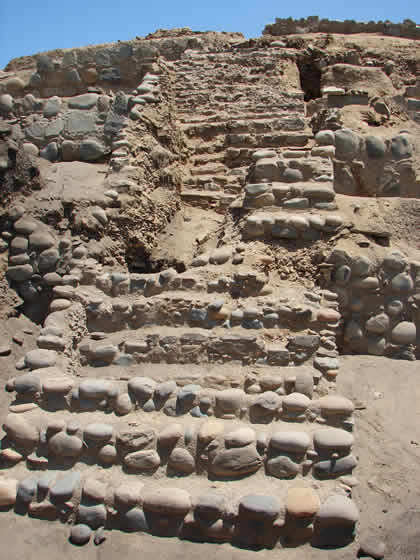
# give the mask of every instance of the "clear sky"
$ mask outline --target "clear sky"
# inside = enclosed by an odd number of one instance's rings
[[[274,22],[275,17],[292,17],[297,18],[315,15],[332,19],[383,20],[398,22],[408,18],[420,23],[420,0],[355,0],[351,1],[327,0],[300,0],[294,1],[266,0],[64,0],[0,0],[0,69],[4,67],[10,59],[56,48],[66,48],[133,38],[146,35],[160,28],[189,27],[194,30],[240,31],[247,37],[258,37],[267,23]]]

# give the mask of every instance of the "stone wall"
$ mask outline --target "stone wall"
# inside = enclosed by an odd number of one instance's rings
[[[342,326],[340,340],[343,352],[366,353],[373,355],[383,355],[400,359],[414,360],[420,358],[420,318],[418,292],[420,285],[420,263],[408,259],[398,251],[393,251],[381,258],[362,256],[356,256],[350,251],[335,249],[327,260],[331,267],[331,290],[337,293],[342,315]]]
[[[420,27],[414,22],[410,20],[405,20],[401,23],[393,23],[389,21],[381,22],[383,21],[376,22],[372,21],[366,22],[358,22],[354,20],[347,20],[341,21],[337,20],[321,19],[317,16],[312,16],[296,20],[289,18],[276,18],[275,23],[266,25],[263,31],[263,35],[270,35],[277,36],[294,34],[315,33],[334,33],[347,34],[370,33],[380,34],[389,36],[402,37],[413,39],[420,39]]]

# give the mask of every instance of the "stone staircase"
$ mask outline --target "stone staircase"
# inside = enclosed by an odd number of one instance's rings
[[[190,152],[189,176],[185,177],[181,194],[182,199],[188,203],[215,207],[228,205],[241,190],[245,182],[251,153],[259,148],[300,147],[307,145],[309,136],[304,114],[303,94],[296,85],[296,92],[286,88],[282,73],[288,62],[279,49],[231,49],[225,51],[211,52],[187,51],[182,58],[174,63],[176,78],[176,96],[177,118]],[[244,64],[249,68],[248,72],[238,71]]]

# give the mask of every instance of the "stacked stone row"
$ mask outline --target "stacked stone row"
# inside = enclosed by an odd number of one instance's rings
[[[245,186],[245,197],[243,203],[244,208],[249,209],[276,206],[292,210],[304,210],[310,207],[320,210],[337,210],[337,205],[333,202],[335,198],[335,193],[331,188],[322,186],[315,183],[298,183],[290,185],[272,182],[268,183],[252,183]]]
[[[244,208],[258,208],[266,206],[280,206],[290,209],[305,209],[311,206],[325,210],[337,209],[334,202],[335,194],[332,188],[333,178],[333,167],[330,159],[334,154],[334,146],[319,146],[312,149],[309,156],[304,150],[297,158],[288,158],[279,156],[274,150],[260,150],[253,153],[251,158],[255,161],[250,167],[248,177],[251,182],[245,188]]]
[[[420,123],[420,81],[417,81],[416,85],[408,86],[406,87],[405,96],[405,101],[408,113],[416,122]]]
[[[9,392],[16,392],[16,401],[13,410],[19,410],[27,405],[19,403],[35,403],[44,409],[83,411],[101,410],[123,416],[137,410],[142,410],[146,412],[162,411],[168,416],[174,417],[188,414],[197,418],[205,418],[214,416],[226,419],[246,418],[255,423],[267,423],[281,419],[302,422],[307,421],[339,425],[352,429],[354,405],[345,397],[329,396],[313,399],[314,385],[318,380],[317,372],[297,371],[296,375],[290,375],[284,379],[281,375],[249,376],[244,382],[244,389],[234,388],[218,390],[204,388],[198,384],[187,384],[181,387],[174,381],[157,382],[147,377],[133,377],[126,384],[104,379],[87,379],[78,383],[70,376],[65,374],[58,368],[50,365],[10,379],[5,386]],[[29,356],[40,352],[30,351]]]
[[[299,240],[307,242],[313,242],[336,233],[343,227],[343,219],[340,215],[301,214],[292,215],[287,213],[261,214],[250,215],[245,221],[243,228],[243,235],[245,239],[270,239]]]
[[[125,138],[117,135],[127,124],[127,113],[134,119],[140,118],[141,112],[138,108],[146,104],[158,102],[159,78],[156,74],[147,73],[139,86],[129,96],[120,90],[112,97],[93,87],[86,93],[68,98],[62,98],[56,95],[45,99],[36,98],[31,92],[20,98],[15,98],[8,94],[0,95],[0,115],[8,119],[17,118],[18,122],[14,124],[13,135],[23,141],[23,149],[32,156],[39,156],[50,161],[73,161],[77,160],[89,162],[101,160],[111,153],[111,166],[117,171],[127,164],[129,147]]]
[[[342,341],[344,348],[355,352],[409,359],[418,359],[420,327],[420,262],[411,261],[395,250],[378,262],[365,256],[352,257],[344,251],[334,251],[330,256],[332,285],[331,289],[337,293],[344,324],[343,326]]]
[[[143,106],[152,103],[154,104],[159,102],[159,92],[160,88],[159,83],[159,76],[147,72],[142,81],[135,90],[132,91],[130,101],[131,109],[129,113],[130,118],[135,121],[141,118],[142,112],[141,110]]]
[[[110,143],[113,137],[125,125],[128,99],[126,95],[121,91],[113,98],[93,88],[93,91],[66,99],[54,96],[45,100],[36,98],[33,94],[28,93],[21,99],[14,99],[6,94],[2,98],[8,96],[10,103],[8,117],[18,117],[19,134],[15,128],[14,135],[18,134],[19,138],[24,140],[23,147],[26,152],[33,156],[39,156],[50,161],[73,161],[77,160],[89,162],[103,159],[110,151]]]
[[[207,301],[193,300],[179,297],[173,298],[155,298],[151,299],[140,297],[133,299],[111,298],[103,298],[92,296],[93,303],[87,302],[87,324],[90,332],[101,330],[107,332],[111,332],[125,328],[136,329],[146,326],[164,325],[169,326],[185,326],[209,329],[219,327],[230,328],[241,327],[247,329],[277,328],[294,327],[298,324],[302,328],[314,328],[319,323],[336,323],[341,315],[331,309],[323,302],[312,302],[310,306],[292,306],[285,303],[242,306],[238,307],[222,298]]]
[[[2,426],[6,434],[1,455],[4,462],[9,465],[25,460],[31,468],[50,469],[60,465],[70,469],[75,462],[83,460],[104,465],[120,464],[127,473],[152,474],[163,468],[167,475],[181,476],[208,473],[209,477],[223,479],[252,475],[263,468],[268,475],[283,479],[294,478],[299,475],[306,476],[311,472],[316,478],[325,479],[350,474],[357,465],[357,459],[350,454],[354,439],[351,433],[343,429],[334,427],[317,430],[312,434],[301,431],[275,431],[270,435],[265,432],[256,433],[254,429],[245,425],[226,430],[222,419],[210,419],[197,426],[184,426],[178,423],[169,423],[157,433],[155,429],[143,425],[136,427],[131,423],[121,426],[97,422],[86,424],[83,428],[77,420],[67,421],[40,417],[36,422],[25,419],[25,413],[10,413]],[[216,395],[216,404],[222,411],[221,418],[235,418],[234,406],[240,405],[241,390],[227,390]],[[291,421],[303,416],[302,411],[309,398],[304,401],[302,394],[295,393],[282,400],[286,420]],[[266,419],[280,400],[275,393],[261,395],[254,406],[262,412],[260,418]],[[178,402],[185,403],[192,392],[187,388],[179,393]],[[352,408],[342,398],[340,408]],[[321,403],[316,406],[328,406],[328,402]]]
[[[321,147],[326,148],[331,146],[335,148],[334,159],[334,189],[336,193],[349,195],[388,196],[403,196],[418,197],[415,174],[413,166],[413,143],[409,133],[403,131],[389,139],[371,135],[367,136],[361,136],[346,127],[335,131],[329,130],[322,130],[315,135],[315,141]]]
[[[51,520],[59,518],[64,522],[74,521],[70,533],[70,541],[78,546],[88,543],[95,530],[94,543],[99,544],[106,539],[106,530],[118,529],[128,532],[150,533],[155,535],[211,542],[231,542],[233,545],[272,548],[278,544],[279,539],[300,542],[310,541],[314,545],[329,545],[345,544],[353,539],[359,512],[353,501],[344,495],[332,494],[322,504],[316,492],[308,487],[290,488],[285,498],[281,499],[275,495],[249,494],[230,502],[221,492],[210,490],[199,496],[191,496],[189,492],[178,488],[145,488],[142,482],[122,484],[114,489],[108,487],[97,479],[88,478],[82,481],[81,473],[75,472],[57,477],[56,472],[29,476],[22,480],[5,479],[0,482],[0,506],[13,507],[22,514],[28,513],[32,517]]]
[[[87,251],[79,239],[58,238],[50,227],[26,214],[23,207],[18,206],[9,210],[9,223],[2,232],[2,236],[8,244],[9,252],[9,263],[6,275],[8,279],[16,288],[18,293],[24,301],[30,303],[37,302],[39,297],[43,292],[47,292],[51,299],[55,295],[52,291],[55,286],[63,284],[72,284],[79,280],[72,272],[77,270],[82,261],[88,265],[90,261],[86,261]],[[103,227],[108,221],[107,215],[104,209],[98,206],[93,206],[90,210],[92,219],[99,227]],[[66,298],[58,298],[51,303],[50,312],[60,310],[60,304],[70,307],[70,301],[65,302]]]

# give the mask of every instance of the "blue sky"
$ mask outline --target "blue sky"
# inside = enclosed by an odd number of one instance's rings
[[[0,0],[0,70],[12,58],[58,48],[67,48],[97,43],[131,39],[137,36],[143,36],[159,28],[190,27],[194,30],[239,31],[248,37],[255,37],[260,35],[265,24],[273,22],[276,17],[305,17],[312,14],[333,19],[381,20],[400,21],[408,18],[420,23],[420,0],[355,0],[348,2],[333,0],[299,0],[291,3],[278,0],[77,0]]]

